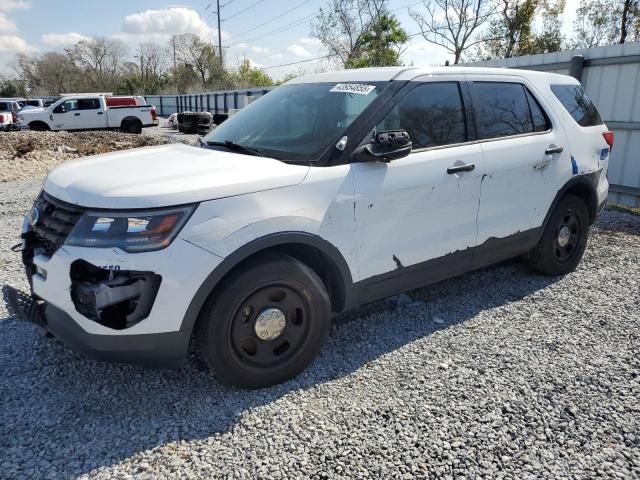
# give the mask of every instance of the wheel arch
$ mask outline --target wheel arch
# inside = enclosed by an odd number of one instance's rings
[[[123,128],[125,124],[129,123],[130,122],[138,123],[142,124],[142,122],[138,117],[134,116],[126,116],[121,122],[121,128]]]
[[[44,121],[40,120],[35,120],[28,123],[28,127],[32,130],[34,126],[41,126],[45,128],[47,130],[51,130],[50,126]]]
[[[274,251],[292,256],[314,270],[322,280],[330,297],[333,312],[343,311],[351,303],[352,277],[347,263],[338,249],[329,242],[316,235],[303,232],[283,232],[267,235],[252,241],[244,245],[229,255],[209,274],[192,299],[182,321],[180,330],[191,330],[195,325],[197,319],[206,301],[214,292],[221,282],[231,271],[251,260]]]
[[[557,193],[545,217],[541,230],[541,235],[547,225],[552,214],[560,200],[568,194],[576,195],[584,201],[589,213],[589,220],[591,225],[594,222],[597,215],[598,207],[598,203],[597,184],[601,171],[588,174],[575,176],[568,181]]]

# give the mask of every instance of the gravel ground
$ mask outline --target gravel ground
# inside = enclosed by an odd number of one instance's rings
[[[85,156],[141,147],[177,142],[195,145],[197,141],[197,135],[184,135],[164,127],[152,127],[143,129],[143,135],[126,134],[115,131],[50,132],[34,132],[30,131],[10,132],[0,132],[0,182],[6,182],[31,178],[35,175],[44,175],[64,161],[81,158]]]
[[[532,275],[520,262],[510,262],[410,293],[399,302],[380,302],[337,319],[319,359],[300,377],[278,387],[250,392],[220,386],[194,353],[179,371],[154,371],[126,365],[102,364],[82,358],[54,340],[41,338],[31,325],[13,320],[0,305],[0,478],[402,478],[550,478],[640,478],[640,218],[609,210],[600,217],[579,270],[560,279]],[[22,214],[41,184],[41,180],[0,184],[0,282],[26,287],[17,255],[6,251],[16,240]]]

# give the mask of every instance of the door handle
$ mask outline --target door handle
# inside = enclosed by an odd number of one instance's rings
[[[105,112],[97,112],[98,115],[101,115]]]
[[[74,116],[80,116],[80,113],[74,113]]]
[[[448,168],[447,169],[447,173],[449,174],[453,174],[461,172],[466,172],[473,171],[475,168],[475,164],[465,164],[461,165],[455,165]]]
[[[563,147],[561,146],[551,146],[545,150],[545,155],[559,154],[563,152]]]

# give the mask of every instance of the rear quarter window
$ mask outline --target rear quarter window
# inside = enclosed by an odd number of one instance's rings
[[[574,120],[581,126],[586,127],[600,125],[604,123],[600,115],[595,106],[586,93],[581,85],[551,85],[551,90]]]

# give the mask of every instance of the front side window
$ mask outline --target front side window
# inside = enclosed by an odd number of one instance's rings
[[[302,163],[317,160],[328,148],[336,143],[355,120],[381,92],[387,82],[361,83],[314,83],[285,85],[277,88],[260,98],[231,117],[206,136],[204,141],[210,143],[231,142],[260,151],[263,155],[281,160]]]
[[[376,128],[378,132],[382,131],[402,129],[407,131],[411,137],[413,144],[413,149],[418,149],[460,143],[467,141],[467,136],[464,111],[458,82],[434,82],[420,85],[415,88],[401,100]]]
[[[473,82],[471,86],[479,139],[488,139],[534,132],[533,121],[526,95],[524,86],[518,83],[496,82]]]
[[[579,125],[584,127],[591,126],[602,125],[603,121],[595,106],[586,93],[581,85],[551,85],[551,89],[554,94],[573,118]]]

